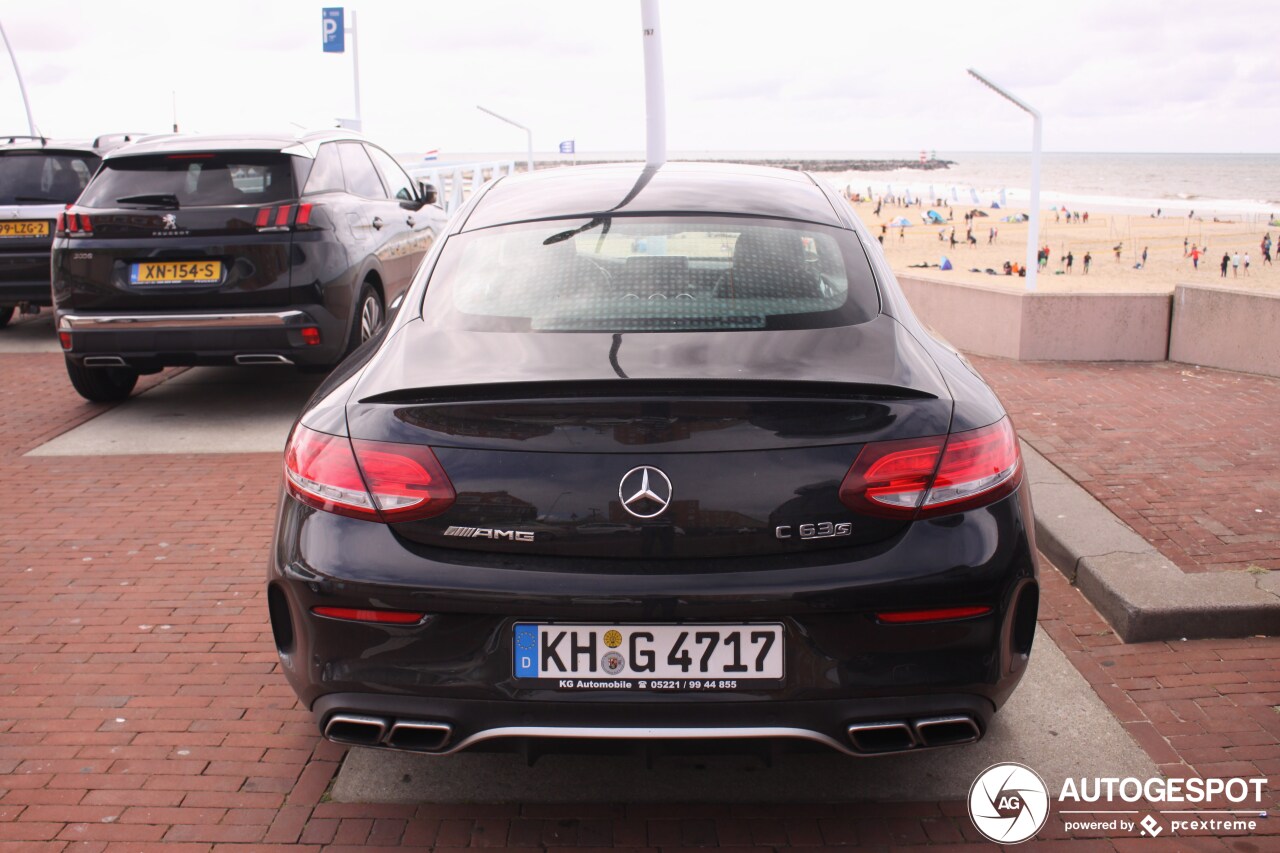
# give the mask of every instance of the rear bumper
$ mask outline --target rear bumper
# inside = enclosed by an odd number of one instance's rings
[[[949,744],[916,737],[920,722],[958,716],[969,722],[935,729],[941,742],[967,731],[980,735],[1026,671],[1038,602],[1029,495],[1025,484],[1016,493],[983,509],[912,525],[894,542],[856,555],[830,556],[827,562],[741,558],[742,571],[697,571],[701,561],[684,561],[661,574],[634,572],[621,560],[616,573],[534,570],[513,557],[479,561],[474,554],[437,549],[432,557],[408,550],[389,527],[312,510],[283,495],[270,571],[269,604],[282,669],[324,732],[337,715],[383,720],[383,734],[345,741],[409,749],[386,736],[398,722],[447,728],[448,740],[421,751],[445,751],[565,738],[691,740],[701,737],[806,741],[861,755]],[[513,626],[520,621],[628,624],[781,622],[787,678],[778,686],[667,690],[656,684],[532,686],[513,677]],[[916,624],[886,624],[875,618],[876,611],[962,604],[988,605],[992,612],[968,619]],[[414,626],[346,622],[314,615],[320,605],[427,612],[428,617]],[[880,748],[856,749],[850,725],[886,725]]]
[[[59,332],[70,332],[71,346],[65,353],[75,361],[116,356],[128,365],[145,369],[170,366],[251,363],[289,363],[305,365],[328,365],[337,362],[346,348],[345,324],[317,305],[276,310],[242,311],[100,313],[57,311],[56,322]],[[308,345],[303,337],[303,329],[310,327],[320,329],[320,345]]]
[[[0,306],[9,306],[24,303],[42,306],[53,305],[50,278],[50,256],[48,247],[39,251],[15,253],[0,253]]]

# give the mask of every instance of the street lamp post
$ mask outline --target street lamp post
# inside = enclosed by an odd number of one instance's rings
[[[22,75],[15,55],[1,23],[0,25],[0,36],[3,40],[10,57],[15,73],[24,105],[29,128],[29,132],[32,137],[39,136],[32,115],[30,105]]]
[[[1036,290],[1036,276],[1039,267],[1038,258],[1039,249],[1038,240],[1041,149],[1042,116],[1038,111],[984,77],[971,67],[967,73],[1033,117],[1033,132],[1029,224],[1026,260],[1026,290],[1031,291]]]
[[[477,104],[477,109],[507,123],[525,131],[527,138],[527,171],[532,174],[533,168],[533,157],[532,134],[531,130],[527,127],[514,121],[504,117],[491,110]]]

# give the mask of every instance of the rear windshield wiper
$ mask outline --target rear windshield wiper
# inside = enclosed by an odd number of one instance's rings
[[[17,196],[13,199],[18,202],[34,202],[57,203],[66,203],[62,200],[53,198],[37,196]]]
[[[177,196],[173,194],[158,194],[144,194],[122,197],[115,199],[117,204],[137,204],[176,209],[180,208]]]

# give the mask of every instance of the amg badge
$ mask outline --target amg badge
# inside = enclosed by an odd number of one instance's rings
[[[847,522],[836,523],[826,522],[819,523],[808,523],[796,525],[783,525],[775,527],[775,536],[779,539],[799,538],[803,540],[831,538],[851,535],[851,523]]]
[[[450,526],[445,530],[443,535],[467,538],[475,538],[495,540],[504,540],[516,542],[533,542],[535,533],[531,531],[522,531],[460,526]]]

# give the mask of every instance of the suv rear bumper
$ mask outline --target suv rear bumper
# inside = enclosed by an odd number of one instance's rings
[[[43,250],[27,252],[0,252],[0,306],[11,306],[23,303],[42,306],[53,305],[50,281],[50,261],[49,250],[46,246]]]
[[[268,363],[330,366],[341,358],[347,342],[346,324],[321,307],[310,305],[271,311],[219,311],[174,313],[142,312],[126,314],[106,314],[58,310],[56,318],[58,332],[70,332],[70,348],[64,351],[75,362],[115,356],[126,365],[145,370],[169,366]],[[319,329],[320,344],[308,344],[304,338],[304,329]]]

